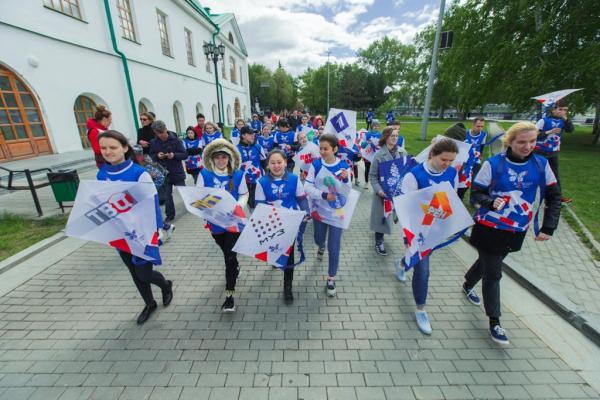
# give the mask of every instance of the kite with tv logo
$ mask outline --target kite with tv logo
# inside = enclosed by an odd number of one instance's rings
[[[288,258],[292,251],[294,241],[297,237],[301,223],[306,214],[304,211],[275,207],[265,204],[258,204],[233,248],[235,252],[256,258],[266,262],[270,265],[282,268],[287,266]]]
[[[451,243],[459,237],[469,226],[473,225],[473,220],[449,182],[438,184],[399,196],[394,197],[394,204],[397,215],[402,227],[403,234],[406,240],[407,248],[403,263],[406,270],[410,269],[422,259],[430,254],[435,250],[443,247]]]
[[[336,135],[339,141],[339,144],[347,148],[351,148],[355,143],[357,135],[357,127],[356,122],[357,112],[355,111],[332,108],[330,108],[325,128],[325,133],[330,133]]]
[[[153,182],[99,181],[81,180],[74,205],[68,220],[65,231],[65,235],[110,245],[119,250],[158,265],[162,264],[159,251],[158,226],[163,224],[159,213],[147,211],[154,210],[157,205],[156,194],[156,189]]]
[[[176,186],[186,208],[190,213],[224,229],[229,232],[235,233],[241,232],[247,221],[246,216],[242,208],[228,191],[219,188],[209,187],[200,187]]]

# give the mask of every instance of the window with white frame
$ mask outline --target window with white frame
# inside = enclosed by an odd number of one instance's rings
[[[133,20],[133,16],[131,7],[130,0],[117,0],[117,7],[119,14],[120,24],[122,29],[123,37],[126,39],[136,42],[136,34],[134,25]]]
[[[157,9],[157,17],[161,43],[162,53],[167,56],[172,57],[171,47],[169,38],[167,22],[167,15]]]
[[[79,5],[79,0],[44,0],[44,5],[47,7],[62,13],[78,19],[83,20],[83,18],[80,3]]]
[[[232,83],[237,83],[237,72],[236,63],[235,59],[231,56],[229,57],[230,69],[230,78]]]
[[[184,27],[185,40],[187,55],[188,64],[195,67],[193,48],[192,32],[188,29]]]

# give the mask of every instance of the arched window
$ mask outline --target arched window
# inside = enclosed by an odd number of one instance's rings
[[[243,80],[242,66],[240,66],[239,69],[239,77],[240,85],[242,86],[244,85]]]
[[[212,106],[212,122],[217,123],[218,121],[218,110],[216,105],[214,103]]]
[[[237,119],[241,117],[242,119],[240,102],[238,98],[235,98],[234,105],[234,110],[235,118]]]
[[[231,105],[227,105],[227,123],[229,126],[233,125],[232,116],[232,112]]]
[[[138,105],[139,113],[140,115],[149,111],[146,105],[141,101],[140,101]]]
[[[225,60],[224,58],[221,63],[221,74],[223,79],[227,79],[226,73],[226,69]]]
[[[51,153],[50,145],[37,101],[32,92],[16,74],[0,65],[0,160],[4,160],[35,155],[42,153]]]
[[[182,133],[182,127],[180,115],[180,111],[177,102],[173,104],[173,116],[175,124],[175,129],[177,134]]]
[[[96,104],[92,99],[83,95],[77,96],[74,106],[74,112],[82,146],[84,148],[89,148],[90,144],[87,135],[87,125],[86,127],[87,120],[94,117]]]
[[[199,101],[196,105],[196,114],[202,113],[203,114],[204,114],[203,107],[201,103]]]
[[[230,31],[228,35],[228,39],[233,45],[234,43],[234,38],[232,33]]]
[[[230,67],[230,78],[232,83],[237,83],[237,73],[236,62],[235,60],[231,55],[229,59]]]

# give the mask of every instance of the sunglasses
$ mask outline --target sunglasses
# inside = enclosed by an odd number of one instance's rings
[[[141,121],[148,121],[148,118],[140,118]]]

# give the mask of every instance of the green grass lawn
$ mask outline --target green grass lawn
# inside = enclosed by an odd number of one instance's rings
[[[41,240],[53,235],[63,229],[66,223],[67,216],[59,216],[33,220],[29,218],[10,214],[0,215],[0,260],[3,260]]]

